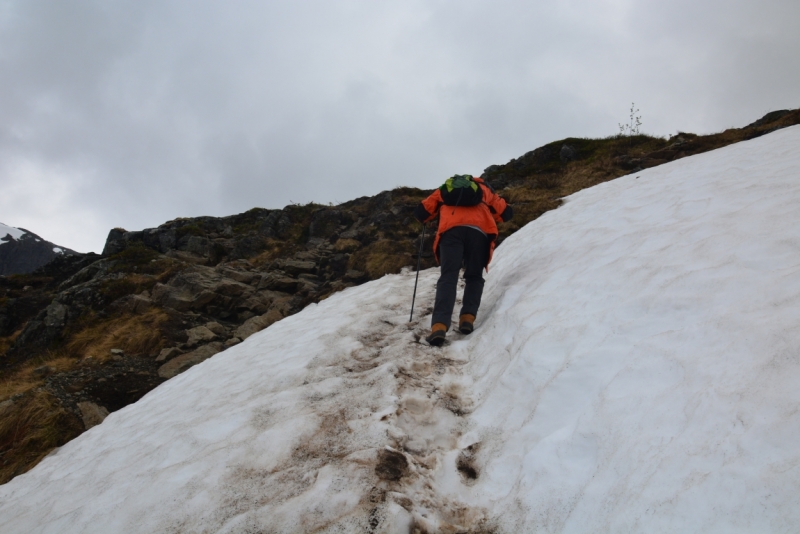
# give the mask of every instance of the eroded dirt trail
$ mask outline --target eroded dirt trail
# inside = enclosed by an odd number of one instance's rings
[[[470,533],[491,531],[488,516],[470,487],[480,476],[480,444],[470,437],[467,415],[473,410],[469,377],[462,372],[468,360],[459,360],[454,346],[431,347],[423,340],[429,328],[438,270],[421,271],[415,320],[407,322],[414,272],[387,277],[382,283],[356,288],[277,324],[268,331],[203,364],[199,371],[184,375],[181,395],[167,387],[144,399],[139,415],[117,419],[136,440],[151,439],[147,422],[156,419],[162,429],[170,429],[170,439],[152,442],[152,452],[140,469],[159,479],[165,493],[177,496],[169,510],[147,520],[152,531],[169,532],[350,533]],[[448,332],[450,343],[464,338],[459,332]],[[133,453],[120,444],[119,458]],[[131,518],[116,518],[124,527]],[[143,508],[154,504],[143,499]]]
[[[451,358],[446,345],[440,348],[431,347],[423,339],[428,334],[435,288],[431,284],[421,296],[421,312],[413,323],[392,321],[400,310],[386,310],[393,315],[384,319],[388,327],[382,330],[379,338],[364,345],[376,347],[375,359],[388,359],[395,366],[396,396],[395,410],[382,416],[387,426],[386,433],[390,443],[379,453],[376,473],[381,480],[375,487],[384,493],[385,504],[381,507],[386,518],[398,515],[397,505],[406,511],[411,519],[410,532],[488,532],[488,516],[485,511],[441,494],[436,489],[438,480],[457,477],[461,484],[472,485],[480,474],[473,460],[480,447],[480,443],[459,443],[469,427],[464,416],[472,411],[473,405],[460,368],[467,362]],[[449,331],[449,340],[464,338],[460,333]],[[460,306],[460,292],[456,312]],[[393,523],[387,520],[386,528]],[[459,288],[463,292],[463,280]]]
[[[240,528],[263,529],[266,514],[278,525],[290,520],[287,514],[301,506],[308,513],[297,519],[298,529],[305,532],[408,532],[427,533],[487,532],[487,515],[482,509],[440,494],[436,489],[442,483],[471,485],[480,474],[473,461],[480,443],[462,443],[472,402],[460,369],[466,362],[449,358],[448,344],[437,349],[426,344],[438,271],[432,270],[421,273],[414,322],[408,323],[409,299],[389,296],[366,321],[336,335],[353,339],[349,351],[335,350],[309,362],[304,383],[286,396],[286,405],[272,400],[252,422],[270,434],[293,425],[286,417],[298,411],[293,399],[300,395],[305,419],[297,422],[298,426],[313,421],[314,431],[295,436],[290,448],[280,461],[261,470],[250,468],[234,470],[227,485],[232,491],[226,498],[226,515],[239,517],[225,523],[229,532]],[[447,339],[462,339],[462,334],[450,331]],[[413,273],[405,272],[403,276],[413,278]]]

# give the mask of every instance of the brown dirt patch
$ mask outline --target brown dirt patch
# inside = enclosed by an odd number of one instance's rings
[[[401,453],[384,449],[379,451],[378,456],[378,462],[375,468],[376,475],[382,480],[397,481],[407,474],[408,470],[408,462],[405,456]]]

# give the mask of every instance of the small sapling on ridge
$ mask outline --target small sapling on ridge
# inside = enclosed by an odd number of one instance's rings
[[[620,136],[624,136],[626,135],[629,137],[640,134],[641,119],[641,115],[636,115],[640,110],[635,108],[635,104],[632,103],[630,111],[629,120],[628,124],[619,123]]]

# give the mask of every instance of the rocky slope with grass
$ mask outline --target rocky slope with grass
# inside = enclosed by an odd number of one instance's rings
[[[163,382],[283,318],[342,289],[400,271],[403,266],[416,264],[420,226],[412,217],[413,207],[430,192],[412,188],[400,188],[334,206],[293,204],[277,211],[257,208],[235,216],[177,219],[144,231],[111,230],[103,254],[61,256],[31,274],[0,276],[0,484],[31,468],[49,452],[102,421],[107,414],[134,402]],[[500,241],[534,219],[560,205],[560,198],[580,190],[643,169],[766,134],[777,129],[800,123],[800,110],[772,112],[749,126],[706,136],[682,133],[666,139],[642,135],[591,139],[569,138],[545,145],[503,165],[492,165],[482,175],[514,207],[515,219],[500,226]],[[433,266],[430,237],[422,255],[422,267]]]

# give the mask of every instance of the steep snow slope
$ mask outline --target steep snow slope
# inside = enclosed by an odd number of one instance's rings
[[[450,333],[450,344],[438,350],[417,342],[428,322],[437,271],[421,272],[420,322],[406,324],[414,273],[397,275],[345,291],[280,322],[168,382],[72,442],[31,471],[0,488],[0,520],[6,532],[407,532],[413,527],[430,532],[787,532],[800,525],[800,326],[800,127],[792,127],[760,138],[658,167],[583,191],[509,238],[496,252],[476,330],[469,338]]]

